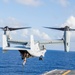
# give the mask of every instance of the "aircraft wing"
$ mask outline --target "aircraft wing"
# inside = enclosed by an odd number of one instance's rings
[[[6,46],[7,47],[3,47],[4,52],[6,50],[29,50],[31,48],[22,46],[9,47]],[[38,41],[39,44],[42,45],[52,44],[63,43],[63,40],[50,40],[48,41],[41,41],[43,42]],[[14,41],[8,41],[11,43],[19,43],[17,44],[21,43],[19,44],[25,44],[26,42]],[[37,42],[37,41],[36,40],[36,42]]]
[[[14,44],[18,44],[27,45],[28,43],[28,41],[22,41],[12,40],[8,40],[8,43]]]
[[[41,41],[34,41],[37,43],[38,42],[40,44],[54,44],[63,43],[63,39],[58,39],[60,40],[53,40]],[[27,45],[28,44],[29,46],[30,42],[28,41],[20,41],[12,40],[8,40],[8,43],[16,44]]]
[[[42,45],[49,44],[56,44],[63,43],[63,39],[59,39],[61,40],[54,40],[42,41],[43,42],[38,41],[39,43],[40,44],[44,44]]]

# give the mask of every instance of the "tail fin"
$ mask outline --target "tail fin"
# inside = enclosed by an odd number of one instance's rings
[[[46,51],[44,48],[44,47],[43,45],[43,50],[40,49],[39,44],[40,43],[35,43],[34,40],[33,35],[31,35],[31,42],[30,46],[31,48],[31,52],[33,56],[39,57],[43,56],[43,58]]]
[[[34,42],[34,38],[32,34],[31,37],[31,47],[30,45],[31,49],[32,50],[36,51],[40,50],[39,47],[38,43],[36,43]]]
[[[33,35],[31,35],[31,39],[30,40],[31,44],[30,48],[31,46],[31,50],[34,50],[34,40]]]

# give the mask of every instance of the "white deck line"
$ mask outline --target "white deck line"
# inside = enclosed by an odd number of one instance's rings
[[[52,70],[41,75],[51,74],[49,73],[51,73],[57,70],[58,69],[53,69],[55,70]]]

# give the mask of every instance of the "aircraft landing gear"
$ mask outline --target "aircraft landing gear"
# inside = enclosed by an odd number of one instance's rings
[[[41,56],[40,55],[39,60],[43,60],[43,57]]]
[[[26,57],[25,57],[22,65],[24,66],[26,63]]]

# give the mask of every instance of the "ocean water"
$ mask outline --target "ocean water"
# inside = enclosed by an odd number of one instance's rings
[[[7,51],[6,53],[2,53],[2,49],[0,47],[0,75],[40,75],[48,71],[56,69],[64,69],[71,70],[75,70],[75,52],[69,52],[67,53],[63,51],[49,50],[46,52],[45,56],[42,61],[38,61],[40,60],[37,58],[29,58],[28,57],[27,62],[25,66],[22,66],[22,62],[24,61],[21,60],[20,53],[17,51]]]

